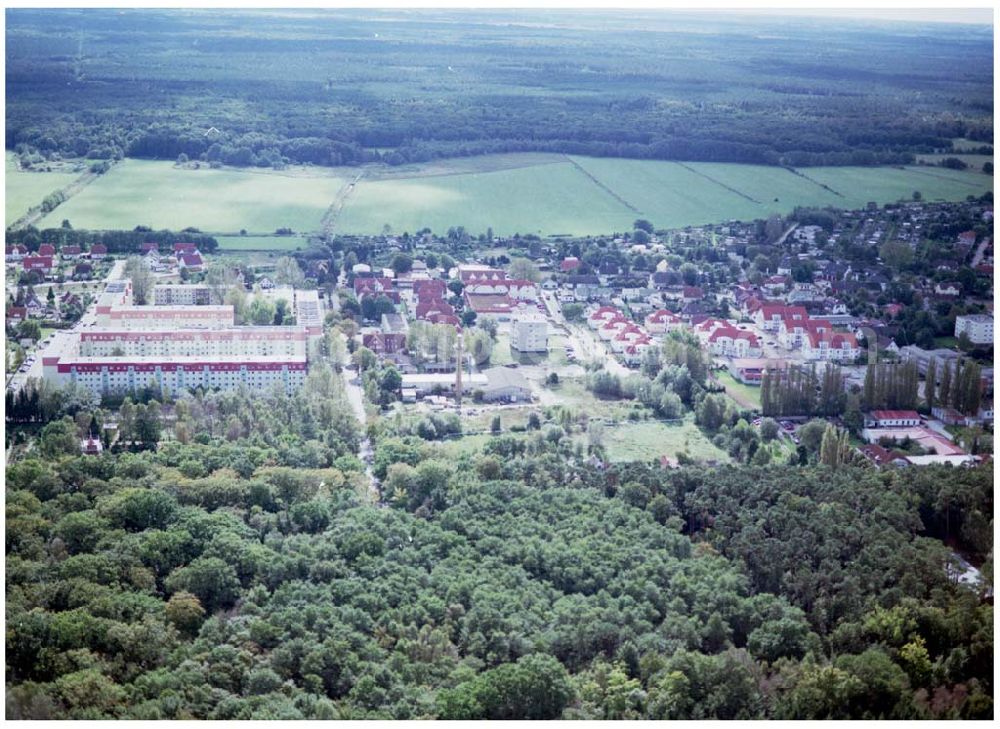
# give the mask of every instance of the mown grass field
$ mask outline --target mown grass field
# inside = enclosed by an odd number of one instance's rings
[[[75,180],[80,175],[72,172],[40,172],[19,170],[13,153],[7,152],[5,156],[5,227],[9,225],[28,212],[31,207],[39,205],[46,196],[66,186]],[[61,223],[61,217],[56,224]]]
[[[308,247],[308,239],[297,236],[251,236],[218,236],[219,250],[224,252],[231,251],[292,251]]]
[[[76,229],[131,229],[138,225],[177,230],[192,226],[209,233],[238,233],[242,228],[253,234],[270,233],[280,227],[288,227],[297,232],[318,230],[325,212],[345,181],[333,171],[320,168],[294,169],[288,171],[213,169],[179,169],[171,162],[128,159],[117,165],[43,219],[42,227],[57,227],[63,219],[69,219]]]

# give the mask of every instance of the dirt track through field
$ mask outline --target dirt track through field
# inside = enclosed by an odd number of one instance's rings
[[[792,167],[785,167],[786,170],[793,174],[806,180],[839,197],[844,197],[844,195],[830,186],[816,180],[804,173]]]
[[[937,174],[930,172],[919,170],[909,167],[907,170],[914,173],[948,181],[972,187],[977,187],[976,184],[965,180],[961,180],[945,175]]]
[[[704,178],[745,199],[756,204],[762,204],[761,202],[737,189],[728,185],[709,175],[681,162],[676,162],[676,164],[689,171]]]
[[[336,220],[342,211],[348,199],[362,179],[365,175],[365,170],[360,170],[353,180],[344,184],[338,192],[333,202],[324,215],[321,224],[321,230],[324,235],[332,234]]]
[[[593,182],[599,187],[610,195],[616,200],[633,212],[642,216],[643,212],[630,203],[610,188],[570,157],[566,155],[566,160]]]

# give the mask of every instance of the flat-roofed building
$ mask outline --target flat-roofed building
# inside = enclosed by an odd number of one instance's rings
[[[206,305],[204,306],[109,306],[105,311],[99,306],[97,312],[97,325],[108,328],[131,329],[173,329],[197,327],[207,328],[233,327],[235,323],[234,308],[230,305]]]
[[[277,384],[290,394],[302,387],[307,371],[306,356],[242,356],[208,357],[201,356],[87,357],[68,353],[43,362],[44,377],[58,386],[63,386],[73,383],[84,387],[96,394],[127,393],[153,385],[173,393],[199,388],[225,390],[233,390],[243,386],[252,391],[265,391]]]
[[[83,356],[95,357],[166,356],[205,356],[306,355],[307,333],[303,326],[245,326],[219,329],[137,330],[113,329],[85,329],[80,332],[79,353]]]

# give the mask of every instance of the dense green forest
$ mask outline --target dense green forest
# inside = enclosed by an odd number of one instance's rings
[[[596,467],[553,425],[523,440],[498,435],[477,456],[447,457],[440,444],[413,437],[378,437],[374,466],[383,479],[383,506],[376,505],[356,452],[359,435],[337,376],[319,366],[295,399],[272,393],[199,394],[162,407],[154,399],[121,405],[116,421],[125,448],[98,456],[79,456],[78,433],[100,430],[104,411],[81,392],[42,393],[47,424],[29,440],[13,439],[17,458],[7,467],[7,718],[848,718],[991,718],[993,647],[991,602],[948,572],[951,544],[979,562],[992,582],[992,468],[888,470],[822,465],[667,469],[642,462]],[[153,447],[168,421],[174,438]]]
[[[274,12],[69,10],[7,10],[6,147],[20,151],[25,162],[62,157],[191,159],[227,165],[354,164],[381,160],[393,165],[442,157],[518,151],[550,151],[586,155],[793,165],[896,164],[911,162],[915,153],[950,149],[954,137],[992,143],[992,32],[988,26],[853,23],[845,21],[662,13],[463,12],[343,11]]]

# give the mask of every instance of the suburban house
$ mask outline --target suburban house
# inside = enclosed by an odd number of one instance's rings
[[[708,337],[708,347],[713,354],[738,358],[753,358],[760,357],[763,352],[757,336],[751,332],[738,329],[727,324],[715,328]]]
[[[15,263],[21,261],[29,252],[26,246],[22,245],[14,245],[12,246],[6,246],[5,251],[5,258],[6,262],[13,262]]]
[[[660,309],[648,314],[645,318],[645,328],[651,334],[658,335],[662,335],[683,326],[683,322],[681,318],[669,310],[664,309]]]
[[[25,256],[21,262],[24,271],[29,272],[37,271],[47,275],[51,272],[53,261],[52,256]]]
[[[808,313],[805,307],[768,304],[763,304],[752,313],[751,318],[757,326],[764,330],[777,332],[781,327],[783,323],[804,321],[808,319]]]

